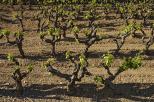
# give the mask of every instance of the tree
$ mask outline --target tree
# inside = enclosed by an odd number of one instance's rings
[[[134,3],[130,2],[131,3],[126,3],[122,5],[121,5],[118,3],[116,3],[117,11],[117,13],[120,13],[120,17],[123,19],[124,19],[126,25],[129,25],[129,19],[132,19],[136,13],[137,9],[136,5]]]
[[[97,32],[96,27],[94,26],[90,27],[92,28],[86,29],[82,32],[85,34],[85,38],[80,39],[78,35],[79,35],[80,31],[79,33],[79,29],[76,25],[73,29],[74,35],[77,42],[80,43],[84,44],[86,47],[84,51],[83,50],[83,54],[87,57],[89,48],[97,41],[99,41],[103,39],[103,37],[101,37],[96,34]]]
[[[41,40],[47,43],[51,44],[52,47],[51,52],[51,56],[55,56],[56,54],[55,48],[56,50],[55,46],[56,48],[56,42],[59,42],[61,39],[61,30],[58,28],[49,28],[51,29],[46,30],[48,31],[40,32],[40,36]],[[47,36],[49,37],[46,37]]]
[[[137,55],[133,57],[129,57],[125,58],[121,65],[119,66],[117,71],[114,73],[111,72],[111,67],[113,66],[111,66],[114,60],[114,56],[112,54],[108,53],[104,55],[103,54],[101,66],[106,70],[108,75],[110,76],[106,78],[105,78],[101,76],[97,76],[93,79],[97,82],[100,82],[105,85],[105,87],[113,89],[115,89],[113,82],[113,80],[115,80],[117,76],[118,76],[123,72],[129,69],[130,69],[134,70],[139,68],[141,66],[142,62],[141,63],[142,58],[141,58],[140,54],[137,54]]]
[[[134,24],[129,24],[128,26],[124,27],[124,28],[117,37],[112,40],[116,43],[117,47],[115,52],[116,54],[119,53],[120,49],[121,49],[125,42],[127,37],[128,37],[133,33],[134,33],[135,28],[134,30]]]
[[[21,29],[22,32],[26,31],[25,30],[23,21],[24,19],[24,9],[22,5],[21,4],[20,10],[13,14],[14,21],[15,20],[17,20],[19,22]]]
[[[104,8],[105,18],[107,20],[109,16],[109,12],[110,13],[112,8],[112,4],[108,3],[104,3],[106,4],[102,4],[103,8]]]
[[[68,88],[71,92],[72,91],[76,88],[74,87],[75,85],[76,80],[77,81],[81,81],[82,78],[86,75],[91,75],[90,71],[89,73],[87,69],[87,68],[89,64],[85,56],[81,54],[79,57],[79,61],[75,62],[75,60],[69,51],[68,53],[67,51],[66,55],[66,59],[69,59],[72,63],[73,65],[74,63],[74,69],[72,75],[71,74],[70,80],[68,84]]]
[[[25,57],[25,55],[23,49],[23,43],[24,37],[24,33],[19,31],[20,32],[12,32],[8,30],[2,29],[0,32],[0,39],[4,37],[6,37],[7,43],[15,45],[13,44],[16,44],[20,53],[23,58]],[[10,35],[15,35],[13,37],[16,39],[14,41],[10,41],[9,37]]]
[[[74,63],[74,69],[72,74],[71,75],[67,74],[64,74],[57,70],[58,69],[53,68],[52,63],[53,65],[53,59],[49,59],[45,64],[45,68],[46,67],[48,71],[57,76],[61,78],[63,78],[67,80],[68,82],[68,86],[67,84],[68,90],[68,91],[73,92],[75,91],[75,84],[77,81],[81,81],[82,78],[86,75],[91,75],[91,73],[87,71],[88,64],[87,60],[84,55],[80,54],[82,55],[80,55],[78,60],[75,60],[74,56],[69,52],[66,52],[66,59],[69,59],[70,60],[73,65]]]
[[[74,26],[73,23],[73,22],[75,18],[73,18],[73,13],[70,11],[63,10],[63,12],[61,18],[61,22],[60,20],[58,27],[59,25],[59,27],[62,31],[62,37],[65,38],[66,38],[66,31],[70,29]]]
[[[87,13],[85,13],[84,17],[87,21],[88,19],[88,27],[92,27],[94,24],[94,23],[99,17],[98,13],[96,11],[96,5],[95,4],[91,4],[89,10],[88,9]]]
[[[15,32],[14,34],[15,40],[15,44],[17,44],[18,49],[22,57],[24,58],[25,56],[23,48],[23,47],[24,33],[22,32]]]
[[[148,19],[151,15],[152,14],[152,10],[151,3],[149,2],[143,2],[145,1],[141,2],[138,4],[138,12],[139,18],[140,16],[143,20],[143,24],[145,27],[148,23]]]
[[[143,24],[138,24],[137,22],[133,22],[133,28],[134,28],[132,32],[133,35],[131,36],[135,37],[136,36],[136,32],[139,31],[140,31],[141,35],[142,33],[142,38],[146,36],[146,34],[144,30],[143,29],[144,25],[143,27]]]
[[[34,20],[37,20],[38,21],[37,28],[38,26],[37,32],[42,32],[45,28],[45,27],[49,25],[46,25],[46,20],[43,18],[47,18],[46,17],[45,11],[46,13],[45,7],[44,10],[42,6],[42,10],[36,14],[34,16]]]
[[[33,69],[32,65],[28,65],[27,68],[29,70],[21,72],[20,68],[21,70],[21,67],[19,62],[13,55],[9,54],[8,53],[7,59],[8,57],[8,61],[15,63],[16,66],[14,71],[11,77],[13,77],[11,78],[15,81],[16,85],[16,89],[17,95],[22,95],[24,91],[23,87],[22,82],[23,79],[28,76]]]
[[[82,15],[83,7],[83,5],[76,5],[74,4],[72,8],[73,8],[72,12],[75,13],[73,15],[75,20],[80,20],[80,16]]]
[[[0,38],[1,40],[4,36],[6,38],[6,42],[9,43],[10,43],[9,36],[11,32],[9,30],[3,29],[1,30],[0,31]]]
[[[63,5],[61,4],[58,5],[57,3],[56,5],[52,5],[54,6],[50,9],[49,8],[47,13],[48,13],[49,24],[50,23],[53,25],[50,27],[54,27],[58,28],[59,20],[61,19],[63,11]]]
[[[148,53],[150,46],[152,46],[154,43],[154,23],[153,23],[150,28],[150,36],[149,36],[147,40],[146,38],[148,37],[144,36],[143,38],[143,40],[142,38],[144,45],[145,43],[145,48],[144,52],[147,53]],[[146,35],[148,35],[147,33]]]

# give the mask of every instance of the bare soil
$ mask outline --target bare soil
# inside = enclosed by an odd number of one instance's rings
[[[38,34],[36,33],[37,27],[37,22],[29,19],[36,11],[30,11],[26,10],[24,23],[26,30],[25,38],[23,47],[26,55],[26,59],[22,59],[18,51],[17,47],[6,44],[5,39],[0,39],[0,102],[57,102],[61,101],[70,102],[104,102],[108,101],[115,102],[130,102],[134,101],[145,102],[154,102],[154,73],[153,69],[154,63],[154,45],[150,49],[150,53],[147,55],[143,55],[143,62],[142,67],[136,70],[129,70],[125,72],[118,76],[114,82],[116,85],[116,90],[104,89],[102,85],[95,83],[94,79],[95,75],[101,75],[105,77],[107,76],[106,71],[102,68],[99,65],[101,61],[101,56],[108,51],[112,52],[116,49],[116,45],[112,40],[112,38],[108,38],[96,43],[90,48],[89,53],[89,60],[90,65],[87,69],[93,74],[92,76],[83,78],[83,80],[76,85],[76,93],[70,94],[67,90],[67,81],[61,79],[56,76],[52,75],[43,67],[43,63],[50,57],[50,45],[43,43],[39,38]],[[56,62],[53,66],[64,73],[72,73],[73,65],[69,61],[65,59],[65,51],[73,51],[74,53],[78,53],[83,51],[84,47],[82,44],[77,44],[73,38],[69,31],[67,35],[69,39],[65,41],[61,41],[57,43],[56,50],[57,53]],[[15,84],[11,77],[11,75],[14,69],[12,64],[8,62],[6,57],[8,53],[14,54],[20,61],[23,68],[22,70],[25,70],[28,63],[32,63],[34,67],[33,71],[28,77],[23,80],[23,84],[25,89],[24,95],[21,97],[17,97],[14,90]],[[121,63],[120,59],[121,59],[125,56],[132,56],[136,54],[138,50],[143,50],[144,46],[142,43],[141,39],[137,38],[129,37],[116,59],[112,66],[113,73]],[[116,19],[112,13],[108,20],[102,19],[97,21],[100,26],[98,34],[105,35],[116,36],[123,25],[123,21],[120,19]],[[14,12],[10,7],[4,7],[2,4],[0,7],[0,18],[4,19],[3,23],[0,25],[2,28],[6,28],[12,31],[16,31],[19,29],[18,24],[14,24],[14,22],[12,22],[11,13]],[[81,24],[85,22],[80,22]]]

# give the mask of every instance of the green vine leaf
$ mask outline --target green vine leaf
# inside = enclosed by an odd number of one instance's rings
[[[97,83],[101,82],[99,83],[104,83],[103,79],[101,79],[103,78],[99,76],[95,76],[94,79],[95,82]]]
[[[82,68],[87,65],[87,60],[83,54],[82,53],[79,57],[79,60],[81,67]]]
[[[65,57],[66,59],[70,59],[71,55],[71,53],[72,52],[68,51],[65,53]]]
[[[131,57],[125,58],[123,64],[118,68],[122,71],[124,71],[128,69],[135,69],[139,68],[142,64],[142,59],[140,54],[138,54],[134,57]]]
[[[9,53],[7,56],[8,61],[9,61],[13,62],[15,59],[15,57],[11,54]]]
[[[72,30],[75,34],[79,33],[79,29],[76,25],[75,28],[74,26]]]
[[[29,73],[30,72],[34,69],[33,68],[32,64],[29,64],[27,68]]]
[[[108,53],[102,56],[102,60],[104,64],[104,65],[110,67],[113,62],[114,58],[114,56],[112,54]]]

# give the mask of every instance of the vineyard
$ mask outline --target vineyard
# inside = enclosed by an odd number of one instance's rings
[[[116,102],[130,102],[134,101],[145,102],[154,102],[154,74],[153,70],[154,60],[154,0],[1,0],[0,3],[0,102],[60,102]]]

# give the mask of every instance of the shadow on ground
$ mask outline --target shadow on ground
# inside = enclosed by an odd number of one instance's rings
[[[154,97],[152,100],[152,98],[154,95],[154,83],[147,83],[143,84],[139,83],[126,83],[122,84],[116,84],[115,89],[116,90],[112,90],[107,88],[99,88],[99,90],[95,84],[77,84],[75,93],[69,93],[66,88],[66,84],[62,84],[58,85],[54,84],[49,85],[45,84],[33,84],[29,86],[25,87],[25,92],[23,96],[21,97],[17,97],[15,96],[15,92],[12,87],[0,85],[0,87],[3,87],[0,90],[0,97],[7,96],[19,98],[23,98],[26,97],[34,99],[48,99],[65,100],[69,100],[64,96],[72,96],[82,98],[91,98],[91,100],[99,102],[101,101],[108,100],[113,101],[118,100],[122,98],[127,99],[134,101],[146,102],[148,101],[152,102],[154,101]]]
[[[145,55],[148,57],[144,59],[149,60],[153,60],[154,58],[154,50],[151,49],[147,52],[145,52]]]
[[[117,58],[130,57],[136,56],[135,55],[140,53],[140,51],[138,50],[132,50],[126,53],[123,51],[119,51],[117,54],[113,49],[112,54]]]
[[[104,53],[105,55],[105,52],[101,52],[91,51],[92,52],[88,52],[87,56],[89,57],[87,58],[93,58],[93,59],[97,58],[101,58]]]
[[[0,54],[0,60],[6,60],[7,59],[7,55],[5,54]]]

